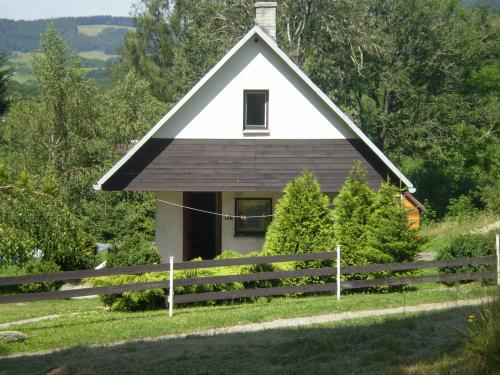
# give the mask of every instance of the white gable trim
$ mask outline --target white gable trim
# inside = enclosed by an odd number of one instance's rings
[[[369,147],[386,165],[409,189],[412,194],[416,189],[413,185],[403,174],[383,153],[322,91],[302,72],[278,46],[275,41],[269,36],[258,26],[254,26],[208,73],[154,126],[147,134],[128,151],[126,155],[113,166],[94,186],[94,190],[100,190],[102,185],[121,167],[161,128],[207,81],[211,79],[224,64],[250,39],[256,34],[279,56],[283,59],[288,66],[326,103],[352,130],[356,135],[366,143]]]

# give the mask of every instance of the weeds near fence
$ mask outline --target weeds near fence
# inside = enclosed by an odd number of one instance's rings
[[[477,358],[476,362],[478,366],[478,373],[500,373],[500,300],[497,292],[497,296],[483,308],[478,316],[471,314],[468,318],[470,326],[466,331],[466,348],[471,355]]]

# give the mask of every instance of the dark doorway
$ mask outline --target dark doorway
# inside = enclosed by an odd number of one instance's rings
[[[184,234],[183,243],[183,256],[185,261],[200,257],[203,259],[213,259],[216,255],[220,254],[221,246],[221,216],[188,209],[184,209],[183,216],[183,229]],[[221,212],[221,194],[213,192],[185,192],[183,198],[185,206],[211,212]]]

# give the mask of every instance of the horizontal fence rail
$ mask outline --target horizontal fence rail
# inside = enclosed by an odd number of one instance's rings
[[[458,258],[447,260],[423,261],[403,263],[396,263],[378,264],[359,266],[353,266],[343,267],[341,273],[344,274],[369,273],[375,272],[394,271],[401,271],[422,269],[435,268],[455,267],[459,266],[489,264],[496,264],[496,256],[478,256],[480,257],[468,258]]]
[[[312,284],[300,286],[268,287],[270,288],[257,288],[235,291],[213,292],[182,295],[175,296],[175,303],[187,303],[208,301],[215,300],[223,300],[245,298],[250,297],[271,296],[302,293],[325,292],[336,292],[336,283],[328,283],[326,284]]]
[[[91,269],[92,270],[71,271],[28,275],[9,277],[0,277],[0,286],[16,285],[29,283],[58,281],[79,280],[85,278],[90,278],[107,276],[128,275],[156,272],[162,272],[169,271],[169,263],[159,264],[106,268],[97,270]],[[247,265],[254,265],[287,262],[335,259],[336,254],[331,252],[323,252],[319,253],[308,253],[288,255],[266,256],[242,258],[220,259],[197,261],[188,261],[175,263],[175,270],[182,270],[206,268]]]
[[[174,304],[219,300],[228,300],[254,297],[323,292],[337,292],[338,299],[341,290],[358,289],[385,286],[395,286],[428,282],[446,282],[493,279],[497,278],[500,271],[500,264],[498,256],[486,256],[470,258],[458,258],[449,260],[423,261],[403,263],[375,264],[371,265],[340,267],[340,248],[335,252],[309,253],[288,255],[253,257],[173,263],[173,257],[170,264],[122,267],[97,270],[87,270],[0,278],[0,286],[15,285],[38,282],[77,280],[82,278],[121,275],[139,274],[149,272],[168,272],[169,279],[149,282],[59,291],[0,295],[0,304],[33,301],[57,299],[157,289],[169,289],[169,310]],[[174,270],[199,269],[213,267],[268,264],[282,262],[290,262],[335,259],[337,264],[333,267],[308,268],[283,271],[269,271],[235,275],[183,278],[174,279]],[[288,278],[331,276],[331,282],[293,286],[286,286],[262,288],[248,288],[243,290],[197,293],[173,296],[173,288],[186,286],[287,279]],[[423,276],[406,276],[360,280],[340,281],[339,276],[392,271],[401,271],[474,265],[488,265],[497,263],[497,271],[483,271]]]

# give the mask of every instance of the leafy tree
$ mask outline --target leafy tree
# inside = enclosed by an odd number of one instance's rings
[[[149,82],[144,79],[140,78],[139,74],[132,68],[124,77],[116,81],[115,86],[103,95],[103,103],[104,109],[100,117],[99,122],[100,126],[107,131],[105,136],[110,148],[116,150],[118,145],[122,145],[129,146],[132,141],[142,138],[155,122],[156,123],[165,113],[167,107],[152,95]]]
[[[96,123],[100,116],[101,107],[97,88],[85,76],[84,70],[80,68],[77,58],[69,54],[62,38],[50,27],[42,37],[40,48],[34,63],[34,71],[38,84],[39,95],[35,98],[16,101],[5,118],[5,137],[6,142],[5,153],[10,165],[20,169],[27,168],[31,174],[42,176],[51,175],[56,180],[63,198],[72,206],[78,206],[82,200],[90,199],[93,191],[89,188],[101,172],[100,165],[106,162],[109,148],[104,137],[105,129]]]
[[[140,1],[135,6],[133,20],[136,30],[126,35],[122,51],[122,55],[126,65],[126,70],[133,68],[143,77],[147,78],[153,85],[155,96],[164,100],[169,98],[172,94],[169,87],[169,83],[166,76],[173,63],[173,55],[172,51],[173,37],[169,24],[169,20],[172,10],[173,2],[169,0],[155,0],[151,1]]]
[[[23,265],[28,261],[34,258],[35,246],[35,241],[27,232],[22,229],[12,227],[0,222],[0,265],[6,264]]]
[[[39,252],[42,260],[56,263],[63,270],[85,269],[94,266],[96,249],[93,239],[82,231],[77,219],[60,197],[47,194],[40,191],[35,187],[33,177],[24,172],[19,176],[17,186],[11,183],[0,188],[0,230],[1,234],[0,247],[0,263],[23,265],[35,256],[35,252]]]
[[[400,193],[396,187],[388,181],[384,183],[376,194],[373,205],[373,210],[368,222],[366,240],[367,244],[364,253],[368,261],[372,263],[394,263],[412,261],[418,251],[420,242],[416,230],[411,230],[406,211],[402,206]]]
[[[455,2],[390,0],[356,2],[284,1],[279,13],[278,42],[320,87],[395,161],[399,163],[418,187],[418,196],[423,200],[427,199],[442,217],[451,197],[466,195],[482,186],[496,184],[491,177],[499,174],[498,118],[498,84],[499,31],[498,15],[473,12],[463,9]]]
[[[0,117],[6,112],[9,105],[9,101],[7,97],[7,90],[8,74],[8,70],[4,67],[6,63],[6,56],[0,53]]]
[[[359,162],[356,162],[350,173],[348,178],[335,198],[333,211],[334,223],[333,225],[336,243],[341,245],[342,255],[342,263],[345,265],[359,265],[369,261],[363,251],[366,245],[368,228],[373,209],[373,203],[375,198],[375,194],[366,183],[366,177],[367,171],[363,168]]]
[[[117,149],[131,147],[132,141],[142,138],[149,128],[163,116],[165,111],[165,105],[152,96],[149,83],[139,77],[136,71],[132,69],[122,79],[118,80],[112,89],[102,95],[103,110],[98,121],[100,127],[103,131],[104,140],[107,146],[106,156],[99,162],[107,166],[111,165],[119,157]],[[154,221],[155,211],[154,194],[148,193],[93,192],[90,199],[85,200],[80,207],[80,212],[84,229],[100,240],[109,241],[135,233],[143,235],[151,240],[154,235]]]
[[[322,193],[319,185],[312,172],[306,171],[285,186],[283,195],[276,204],[274,217],[267,231],[263,248],[263,254],[290,254],[333,250],[332,218],[329,206],[329,198]]]
[[[24,169],[32,175],[36,175],[42,192],[54,196],[58,196],[71,207],[74,213],[79,216],[85,230],[101,240],[110,240],[136,231],[153,238],[154,198],[151,194],[97,193],[91,187],[103,172],[120,157],[119,148],[130,147],[132,141],[141,138],[146,132],[165,112],[165,106],[151,95],[149,82],[142,80],[134,70],[127,73],[109,90],[100,90],[85,77],[76,57],[68,53],[63,41],[52,28],[41,38],[40,54],[37,58],[35,71],[39,84],[40,95],[32,99],[19,100],[13,105],[5,119],[4,147],[0,139],[0,154],[5,155],[2,159],[18,173]]]
[[[128,32],[122,50],[122,55],[124,63],[117,73],[121,74],[133,67],[141,77],[151,82],[153,94],[160,100],[172,104],[201,78],[227,51],[228,46],[233,45],[252,25],[253,2],[235,2],[183,0],[179,1],[163,0],[140,0],[135,7],[133,17],[135,32]]]
[[[41,149],[41,154],[47,166],[59,176],[71,172],[76,167],[83,167],[95,151],[91,139],[100,134],[93,125],[97,116],[96,109],[96,96],[95,87],[85,78],[84,71],[80,68],[77,58],[69,54],[62,38],[58,35],[53,27],[50,26],[42,37],[38,54],[34,63],[34,70],[39,86],[39,102],[42,118],[38,119],[37,123],[38,127],[37,136],[43,139],[37,143]]]

